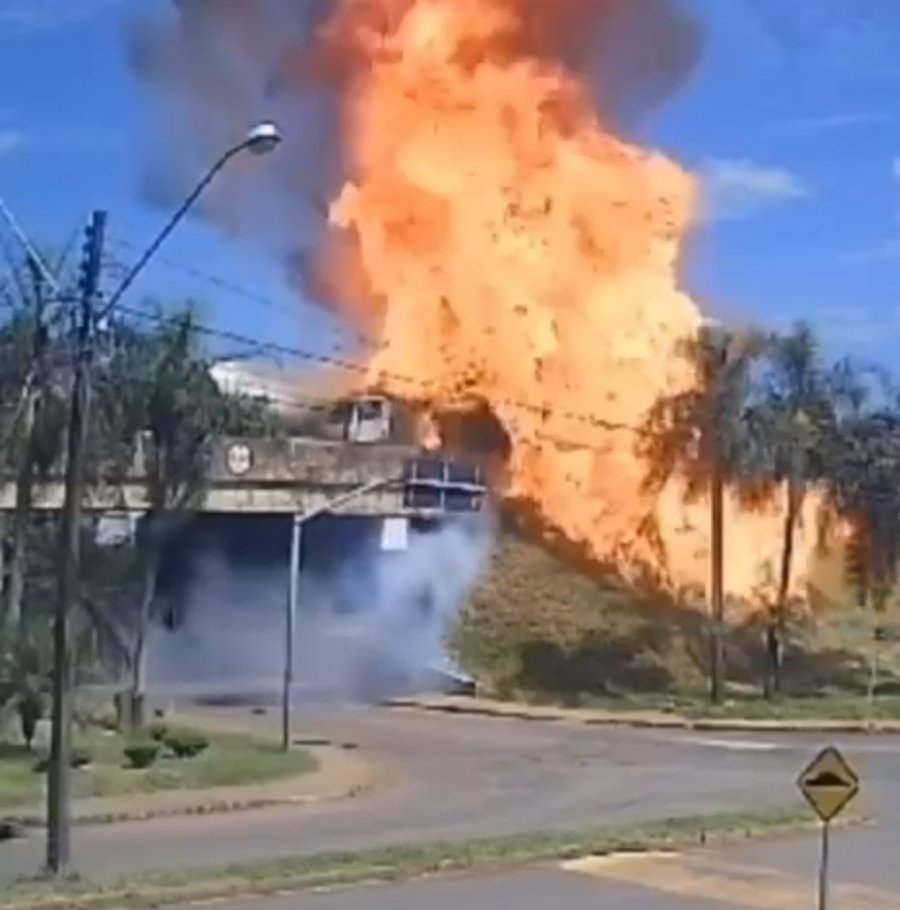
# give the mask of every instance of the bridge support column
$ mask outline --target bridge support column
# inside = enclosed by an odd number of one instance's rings
[[[291,748],[292,732],[292,692],[294,676],[294,652],[301,563],[303,516],[296,513],[293,517],[291,537],[288,586],[285,616],[285,645],[282,700],[282,747],[286,752]]]

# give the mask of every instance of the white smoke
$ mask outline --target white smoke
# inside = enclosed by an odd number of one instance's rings
[[[405,551],[382,552],[375,545],[347,555],[337,575],[325,576],[301,572],[295,642],[296,697],[300,699],[368,699],[423,688],[436,670],[447,668],[443,644],[448,625],[463,605],[483,567],[493,539],[494,521],[487,513],[451,519],[432,531],[410,531]],[[156,626],[149,645],[149,685],[196,684],[230,691],[273,690],[279,686],[286,652],[287,573],[230,566],[219,552],[198,553],[182,625],[174,633]]]

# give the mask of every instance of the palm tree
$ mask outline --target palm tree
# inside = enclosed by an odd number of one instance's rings
[[[845,553],[845,572],[860,607],[869,606],[873,609],[869,683],[869,701],[873,703],[877,686],[878,644],[878,625],[880,617],[897,591],[900,562],[900,402],[895,394],[892,399],[866,409],[862,397],[841,422],[832,453],[832,498],[837,510],[849,523],[850,534]]]
[[[788,334],[770,336],[767,352],[759,412],[769,450],[768,472],[770,479],[784,490],[785,505],[780,566],[775,601],[769,605],[766,622],[766,667],[764,690],[767,699],[781,692],[781,671],[783,640],[793,564],[796,532],[809,484],[824,479],[827,442],[835,430],[835,413],[832,395],[831,376],[821,360],[818,343],[812,328],[803,322],[796,324]]]
[[[642,451],[649,464],[647,488],[657,488],[676,475],[683,480],[688,501],[708,496],[710,504],[710,606],[712,625],[710,664],[710,700],[717,705],[723,700],[725,672],[724,635],[724,500],[726,487],[734,487],[744,500],[756,502],[768,492],[758,467],[762,443],[751,406],[754,383],[753,367],[766,348],[766,337],[755,331],[731,332],[712,324],[703,326],[697,335],[679,343],[679,352],[691,366],[695,381],[687,390],[660,398],[650,410],[644,427]]]
[[[137,608],[131,622],[132,634],[130,705],[130,722],[136,727],[142,725],[146,682],[146,645],[156,593],[163,543],[180,521],[195,508],[204,491],[207,478],[209,446],[215,436],[265,432],[267,424],[262,404],[222,393],[210,375],[211,361],[200,346],[194,307],[189,305],[173,314],[161,317],[149,331],[126,325],[116,327],[111,349],[97,373],[97,444],[104,448],[119,471],[137,456],[144,462],[149,508],[138,527],[137,546],[140,581]]]
[[[871,604],[877,612],[883,611],[897,584],[900,559],[900,409],[891,403],[844,421],[839,428],[837,468],[831,485],[835,504],[840,514],[850,521],[852,532],[847,551],[847,573],[861,606]]]

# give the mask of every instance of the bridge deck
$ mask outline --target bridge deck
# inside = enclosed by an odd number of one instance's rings
[[[301,438],[246,439],[220,439],[213,445],[208,486],[195,507],[197,511],[225,513],[306,513],[328,507],[332,501],[364,486],[384,480],[384,484],[328,510],[337,514],[375,516],[380,515],[434,516],[444,511],[436,505],[411,507],[405,502],[403,478],[411,462],[424,454],[413,447],[377,444],[356,444]],[[146,481],[146,453],[139,452],[132,469],[123,483],[91,485],[85,496],[84,508],[90,511],[144,511],[148,508]],[[49,511],[60,510],[65,495],[60,472],[35,487],[33,509]],[[11,511],[15,505],[15,486],[9,478],[0,484],[0,511]]]

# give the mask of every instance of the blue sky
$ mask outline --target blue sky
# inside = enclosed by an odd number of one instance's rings
[[[886,40],[900,28],[900,10],[853,0],[692,0],[708,28],[706,54],[691,83],[641,127],[641,135],[702,174],[707,218],[690,242],[685,271],[686,286],[712,311],[735,319],[785,324],[800,316],[818,323],[832,350],[892,361],[900,333],[900,69]],[[145,100],[125,68],[120,37],[122,11],[151,4],[148,0],[2,0],[0,22],[0,192],[35,239],[60,245],[73,237],[93,207],[110,209],[113,250],[127,260],[154,236],[166,213],[143,205],[137,195],[141,144],[146,138]],[[225,238],[196,221],[182,227],[141,282],[140,292],[161,296],[190,295],[208,302],[207,321],[237,333],[303,348],[330,349],[335,326],[315,308],[301,305],[266,250]],[[250,291],[250,296],[225,289],[222,282]]]

